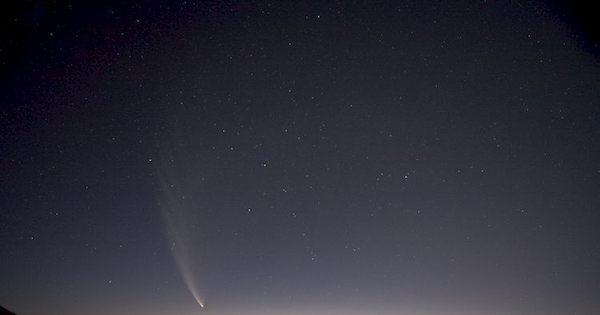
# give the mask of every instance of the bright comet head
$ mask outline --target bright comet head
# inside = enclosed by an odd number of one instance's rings
[[[204,303],[200,297],[195,287],[194,286],[190,286],[190,290],[195,299],[200,307],[203,308],[204,308]]]

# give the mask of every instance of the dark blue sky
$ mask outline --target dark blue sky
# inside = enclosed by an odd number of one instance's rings
[[[600,312],[600,211],[600,112],[600,72],[595,34],[585,30],[591,23],[558,2],[317,1],[313,2],[158,1],[90,4],[32,1],[10,10],[3,21],[0,141],[0,305],[21,315],[62,314],[168,315],[316,314],[446,315],[455,314],[596,314]],[[192,293],[206,306],[201,309]]]

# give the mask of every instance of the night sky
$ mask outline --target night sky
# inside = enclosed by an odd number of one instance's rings
[[[303,315],[519,315],[600,314],[600,57],[595,35],[578,10],[558,2],[527,1],[212,1],[83,1],[79,2],[21,1],[14,8],[3,7],[0,63],[0,305],[20,315]]]

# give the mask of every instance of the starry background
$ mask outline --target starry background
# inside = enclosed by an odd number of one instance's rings
[[[396,1],[125,1],[79,2],[23,1],[2,13],[0,145],[0,305],[21,315],[60,314],[236,315],[241,314],[395,314],[400,315],[497,314],[600,314],[600,73],[597,42],[585,9],[556,2]],[[200,309],[184,282],[176,261],[182,261],[206,306]]]

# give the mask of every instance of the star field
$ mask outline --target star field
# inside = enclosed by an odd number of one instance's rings
[[[314,2],[228,1],[130,1],[123,3],[98,3],[31,1],[3,13],[1,49],[0,182],[0,305],[20,315],[55,314],[211,314],[215,315],[270,314],[446,314],[597,314],[600,310],[599,236],[600,138],[598,101],[600,88],[597,39],[581,7],[555,2],[318,1]]]

